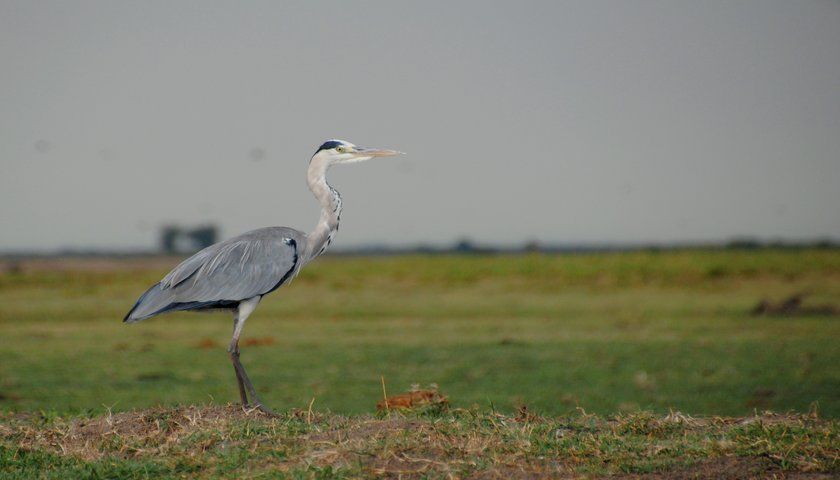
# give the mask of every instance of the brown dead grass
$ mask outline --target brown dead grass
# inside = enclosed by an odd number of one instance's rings
[[[38,425],[32,413],[12,416],[12,424],[16,425],[18,446],[22,448],[44,450],[89,460],[99,459],[106,456],[128,457],[167,453],[170,447],[194,432],[222,427],[237,419],[254,418],[259,413],[249,413],[236,406],[230,405],[223,407],[186,407],[171,409],[156,409],[110,414],[90,419],[78,419],[65,422],[60,421],[47,428]],[[130,442],[113,440],[130,439]]]
[[[675,413],[663,417],[643,412],[605,419],[582,413],[577,419],[543,418],[523,408],[515,416],[459,410],[430,416],[389,412],[383,417],[364,416],[346,417],[297,409],[275,418],[230,405],[163,408],[108,414],[92,418],[48,418],[35,414],[0,415],[0,447],[11,447],[18,451],[37,451],[85,462],[154,461],[197,465],[203,477],[230,476],[225,455],[244,456],[248,461],[235,467],[236,476],[258,476],[263,472],[347,472],[351,478],[522,478],[592,478],[610,474],[627,479],[702,478],[828,478],[837,473],[840,450],[833,440],[837,438],[836,423],[820,420],[814,415],[787,415],[767,414],[745,418],[695,418]],[[778,432],[806,428],[790,448],[770,448],[772,443],[782,440]],[[647,463],[649,458],[660,459],[659,463]],[[816,444],[807,437],[821,438]]]

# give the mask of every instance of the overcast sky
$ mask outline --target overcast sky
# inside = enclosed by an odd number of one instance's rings
[[[322,141],[336,136],[361,145],[401,149],[409,155],[332,169],[329,181],[342,193],[345,208],[336,245],[446,243],[465,236],[484,243],[557,242],[657,242],[724,239],[739,236],[797,239],[840,235],[840,1],[736,1],[356,2],[225,2],[0,1],[0,249],[53,249],[63,247],[153,247],[161,224],[218,222],[225,238],[260,226],[287,225],[307,231],[315,225],[319,211],[304,182],[308,159]]]

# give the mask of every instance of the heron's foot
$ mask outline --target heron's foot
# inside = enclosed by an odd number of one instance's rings
[[[243,405],[243,409],[248,413],[255,412],[253,411],[258,411],[270,417],[274,417],[276,418],[281,416],[275,412],[261,403],[258,402],[253,404]]]

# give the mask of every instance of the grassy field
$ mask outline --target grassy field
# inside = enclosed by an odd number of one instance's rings
[[[139,294],[178,261],[173,258],[117,260],[39,260],[0,263],[0,413],[0,478],[120,478],[157,476],[335,478],[364,476],[522,478],[545,476],[663,475],[669,478],[831,475],[838,473],[840,395],[840,318],[831,315],[753,316],[749,312],[762,297],[777,301],[797,292],[807,292],[805,305],[837,304],[840,297],[840,251],[831,250],[647,252],[584,255],[327,257],[309,266],[296,281],[264,300],[245,328],[242,359],[267,404],[283,415],[272,420],[225,405],[238,399],[233,372],[224,349],[232,326],[229,314],[176,314],[128,326],[120,320]],[[383,379],[389,397],[414,386],[434,384],[450,399],[450,409],[375,416],[377,402],[383,399]],[[760,413],[766,410],[791,413],[781,416]]]
[[[673,410],[693,415],[743,415],[766,409],[804,412],[816,407],[823,417],[840,417],[840,322],[836,316],[754,317],[748,313],[760,298],[781,299],[794,292],[809,292],[808,303],[822,304],[840,300],[840,252],[833,250],[802,251],[701,251],[575,255],[484,256],[328,257],[313,263],[290,285],[267,297],[245,327],[242,359],[267,404],[279,410],[309,407],[344,414],[370,413],[382,395],[381,376],[391,391],[407,390],[412,384],[437,384],[457,408],[477,406],[510,413],[522,404],[544,415],[568,414],[579,407],[600,414],[646,410],[661,414]],[[139,294],[161,277],[176,258],[122,261],[25,261],[0,274],[0,409],[11,411],[47,411],[62,414],[179,404],[224,403],[238,399],[234,375],[224,349],[231,331],[231,318],[225,313],[201,314],[183,313],[123,326],[121,318]]]
[[[271,419],[232,406],[163,408],[79,418],[19,414],[0,418],[0,478],[280,478],[303,479],[361,478],[591,478],[607,476],[668,479],[729,478],[828,479],[839,472],[840,422],[820,420],[812,415],[762,415],[739,419],[714,417],[699,419],[676,414],[657,416],[644,412],[605,417],[583,414],[557,418],[528,414],[506,415],[484,409],[429,410],[404,414],[343,416],[296,410]]]

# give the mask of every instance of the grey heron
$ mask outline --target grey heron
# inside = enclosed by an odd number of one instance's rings
[[[205,248],[182,262],[143,294],[124,318],[124,322],[133,323],[164,313],[189,310],[194,311],[221,309],[233,311],[233,335],[227,350],[234,368],[243,407],[254,408],[269,414],[273,414],[259,398],[240,360],[239,340],[244,324],[260,302],[261,298],[287,283],[296,276],[302,267],[326,251],[338,228],[342,206],[341,196],[326,180],[326,172],[332,165],[365,161],[377,157],[392,156],[401,153],[393,150],[364,148],[342,140],[329,140],[322,144],[310,159],[307,176],[308,186],[322,207],[320,218],[314,230],[308,234],[288,227],[269,227],[257,229]]]

